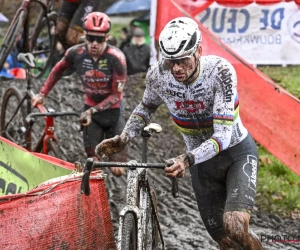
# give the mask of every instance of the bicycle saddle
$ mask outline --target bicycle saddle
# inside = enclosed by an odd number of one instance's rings
[[[162,128],[159,124],[155,123],[151,123],[147,125],[144,129],[146,131],[150,133],[154,132],[156,133],[160,133],[162,130]]]
[[[17,57],[17,60],[24,63],[29,67],[33,68],[35,67],[35,63],[34,60],[35,60],[34,56],[30,53],[19,53]]]

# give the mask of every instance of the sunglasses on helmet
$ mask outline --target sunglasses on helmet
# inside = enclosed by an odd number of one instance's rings
[[[98,43],[102,43],[106,40],[106,36],[100,36],[88,35],[87,33],[86,38],[86,40],[90,42],[92,42],[96,41]]]

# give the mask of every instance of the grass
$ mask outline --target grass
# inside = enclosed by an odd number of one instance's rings
[[[259,145],[260,164],[258,176],[257,194],[256,205],[265,211],[278,214],[282,216],[297,218],[300,218],[300,177],[293,172],[286,166],[273,156],[265,149]],[[257,69],[261,70],[261,71],[298,98],[300,97],[300,66],[290,66],[286,67],[274,66],[261,66]]]

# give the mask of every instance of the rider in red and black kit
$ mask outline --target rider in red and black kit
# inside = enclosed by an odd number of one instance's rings
[[[125,120],[120,111],[120,103],[123,97],[122,94],[126,79],[126,60],[124,54],[117,48],[107,44],[111,23],[109,18],[106,14],[99,12],[92,12],[86,18],[84,24],[86,39],[86,43],[76,45],[67,50],[64,57],[53,68],[39,94],[33,97],[32,102],[33,106],[43,102],[43,98],[47,95],[66,70],[71,67],[75,68],[83,84],[85,92],[85,102],[84,111],[81,115],[80,119],[84,127],[84,144],[87,156],[96,158],[95,153],[95,148],[103,139],[113,137],[121,132],[125,124]],[[126,149],[118,155],[110,158],[111,161],[127,161]],[[123,174],[124,168],[111,168],[112,173],[118,176]]]

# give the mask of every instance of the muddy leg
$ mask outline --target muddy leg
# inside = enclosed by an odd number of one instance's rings
[[[247,250],[261,250],[263,249],[258,237],[254,234],[249,231],[249,228],[250,214],[244,212],[236,211],[229,211],[231,212],[226,212],[223,217],[224,223],[224,229],[226,233],[233,243],[234,242],[237,246],[241,246],[241,250],[242,249]],[[225,240],[219,243],[221,250],[222,249],[228,249],[224,247],[226,246],[221,246],[222,245],[228,243]],[[240,248],[231,248],[234,249],[240,249]]]

